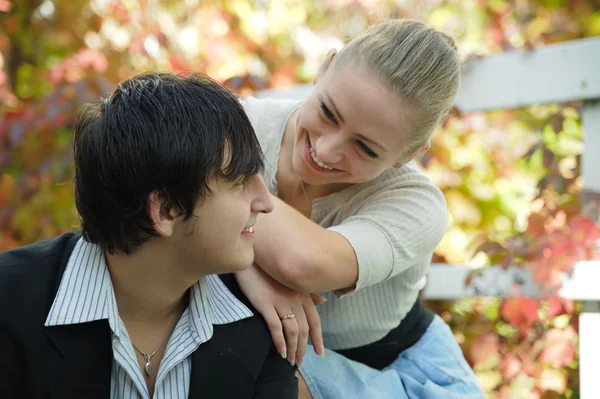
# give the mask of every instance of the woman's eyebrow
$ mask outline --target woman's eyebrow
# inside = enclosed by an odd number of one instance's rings
[[[330,95],[325,90],[325,94],[328,100],[331,104],[336,114],[342,123],[343,121],[344,123],[344,119],[343,117],[336,106]]]
[[[336,115],[341,121],[341,122],[345,122],[342,116],[331,97],[327,92],[328,91],[324,91],[326,96],[328,100],[331,104],[334,110]],[[387,151],[382,145],[367,137],[359,133],[355,134],[363,140],[374,145],[378,147],[385,152],[387,152]]]

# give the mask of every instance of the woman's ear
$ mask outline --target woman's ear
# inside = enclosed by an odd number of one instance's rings
[[[420,154],[423,154],[427,152],[431,147],[431,142],[429,139],[426,144],[420,149]]]
[[[392,165],[392,167],[398,169],[400,168],[409,162],[413,159],[417,158],[428,151],[431,147],[431,142],[429,139],[426,144],[423,145],[415,155],[408,160],[406,160],[403,162],[399,162]]]
[[[325,72],[329,66],[337,51],[335,48],[331,48],[333,49],[330,49],[326,56],[317,73],[313,80],[313,84],[316,84],[318,80]]]

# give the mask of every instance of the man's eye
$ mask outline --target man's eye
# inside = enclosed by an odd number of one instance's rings
[[[363,152],[367,155],[372,158],[376,158],[379,156],[374,152],[361,141],[359,140],[357,140],[357,142],[361,148]]]
[[[332,122],[336,124],[338,123],[334,115],[324,103],[321,103],[321,108],[325,115],[327,119],[331,120]]]
[[[237,181],[235,183],[236,186],[244,186],[247,182],[249,179],[249,178],[248,174],[237,179]]]

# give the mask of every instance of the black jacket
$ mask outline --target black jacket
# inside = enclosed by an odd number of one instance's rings
[[[106,320],[73,325],[44,327],[45,321],[56,294],[69,257],[80,235],[75,233],[68,233],[61,236],[0,254],[0,398],[91,398],[110,398],[110,379],[113,355],[110,328]],[[259,315],[228,324],[215,326],[213,337],[193,352],[189,398],[298,398],[298,389],[295,369],[276,352],[264,320]],[[222,275],[222,279],[227,286],[254,314],[258,314],[241,292],[232,275]]]

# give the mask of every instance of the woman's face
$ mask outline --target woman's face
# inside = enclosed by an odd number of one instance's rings
[[[409,140],[415,112],[407,101],[393,94],[377,82],[361,69],[353,66],[349,66],[339,71],[331,71],[319,77],[310,96],[301,106],[297,115],[293,157],[293,169],[300,179],[309,185],[348,184],[360,183],[372,180],[389,167],[400,167],[409,160],[402,158]]]

